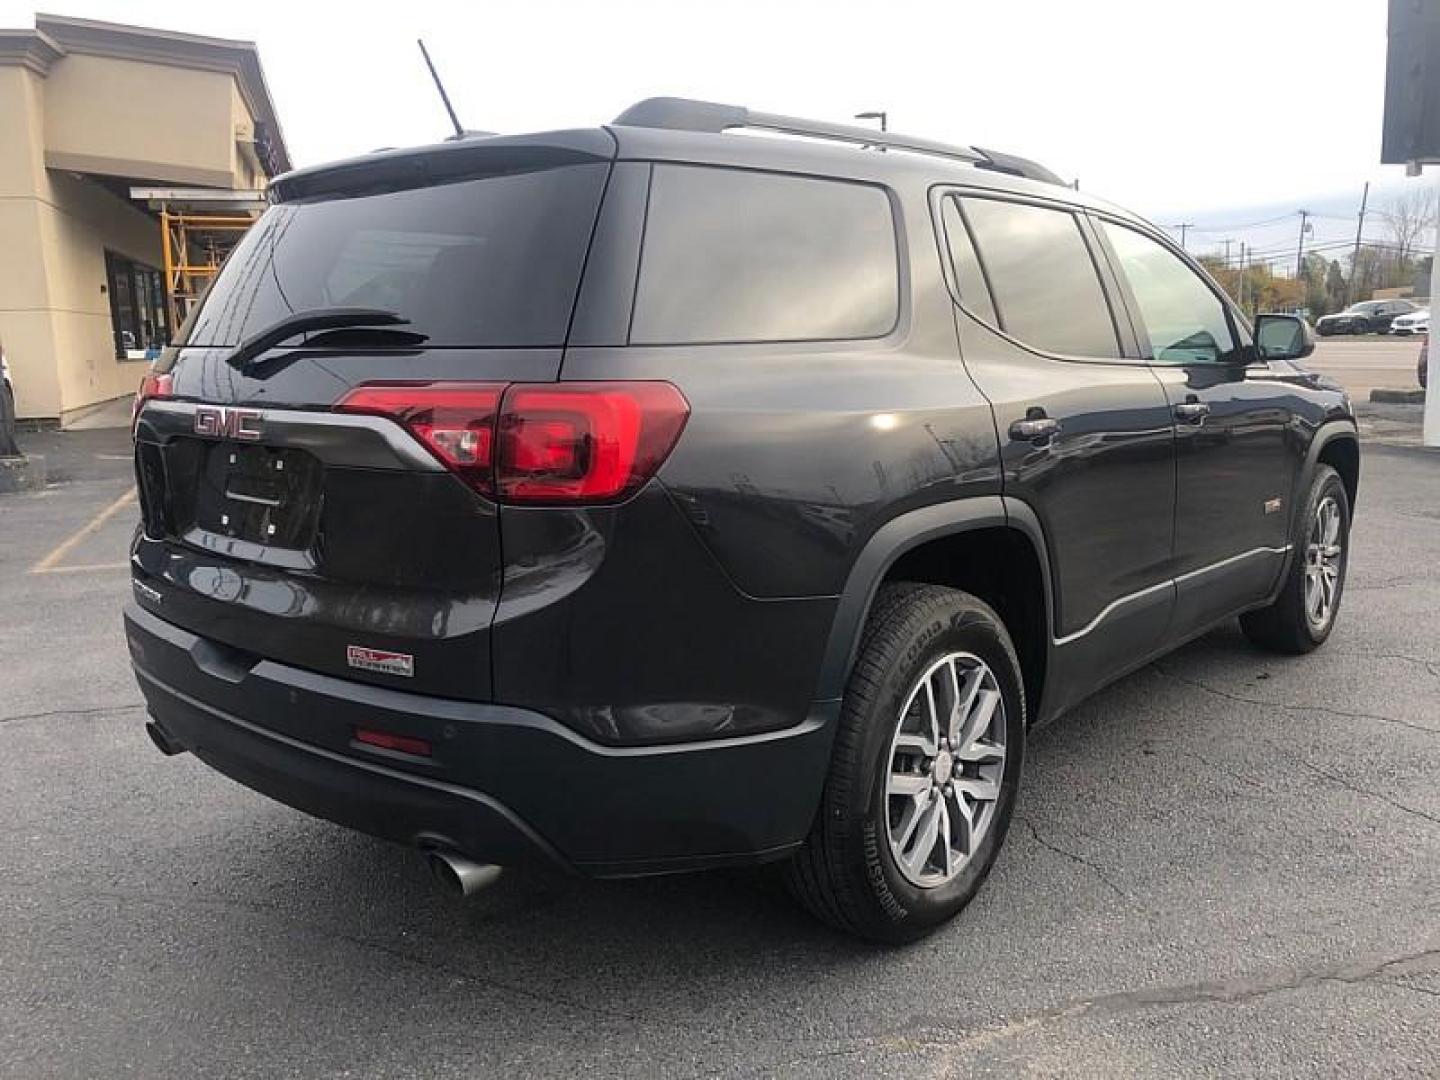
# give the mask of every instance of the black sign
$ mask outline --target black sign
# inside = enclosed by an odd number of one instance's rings
[[[1381,162],[1387,164],[1400,164],[1416,161],[1440,162],[1440,0],[1390,0],[1384,125]]]

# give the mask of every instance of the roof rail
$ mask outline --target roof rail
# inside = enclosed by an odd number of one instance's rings
[[[868,147],[892,148],[960,160],[978,167],[1054,184],[1064,184],[1053,172],[1034,162],[1012,155],[973,147],[959,146],[888,132],[879,132],[853,125],[825,122],[756,111],[740,106],[669,97],[657,97],[644,100],[626,109],[613,122],[618,125],[711,133],[720,133],[737,128],[759,129],[812,138],[836,141]]]

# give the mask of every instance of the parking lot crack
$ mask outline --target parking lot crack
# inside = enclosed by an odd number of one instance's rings
[[[290,917],[268,904],[245,902],[228,897],[139,892],[125,889],[91,890],[87,895],[91,898],[101,897],[129,904],[142,903],[158,908],[207,908],[265,917],[274,916],[285,920],[294,930],[321,939],[340,943],[386,955],[397,961],[450,977],[462,983],[566,1010],[591,1019],[598,1017],[625,1023],[639,1024],[645,1021],[644,1016],[582,1001],[572,1000],[562,995],[530,988],[518,982],[478,973],[465,967],[409,950],[376,938],[318,924],[309,920]]]
[[[938,1038],[896,1040],[896,1045],[912,1052],[928,1049],[943,1049],[949,1056],[974,1051],[1000,1041],[1008,1040],[1057,1021],[1097,1015],[1120,1015],[1152,1008],[1203,1005],[1244,1005],[1276,994],[1331,984],[1354,986],[1372,982],[1436,996],[1436,991],[1397,981],[1397,976],[1440,970],[1440,948],[1429,948],[1388,958],[1328,965],[1305,970],[1113,993],[1064,1003],[995,1024],[957,1039]]]
[[[1302,758],[1292,755],[1292,759],[1309,772],[1357,794],[1385,803],[1393,808],[1436,825],[1440,825],[1440,818],[1425,811],[1411,806],[1374,790],[1359,786],[1342,776],[1320,768]]]
[[[1020,819],[1036,842],[1047,849],[1088,869],[1109,888],[1122,898],[1128,898],[1128,894],[1110,879],[1100,867],[1083,856],[1059,846],[1046,839],[1031,820],[1027,818]]]
[[[4,717],[0,717],[0,725],[65,716],[82,716],[109,713],[123,713],[145,708],[144,702],[104,706],[50,710]]]
[[[1406,662],[1422,667],[1432,676],[1440,679],[1440,662],[1424,659],[1403,654],[1389,653],[1342,653],[1338,655],[1361,656],[1371,660],[1392,660]]]
[[[1369,720],[1398,726],[1432,735],[1440,734],[1440,729],[1385,715],[1336,709],[1331,707],[1311,704],[1299,705],[1253,697],[1218,688],[1188,676],[1182,675],[1157,663],[1151,665],[1154,670],[1163,676],[1221,698],[1235,702],[1256,705],[1292,713],[1312,714],[1317,713],[1346,719]]]

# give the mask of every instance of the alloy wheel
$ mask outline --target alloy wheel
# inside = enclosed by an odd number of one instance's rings
[[[1312,631],[1323,631],[1333,619],[1341,586],[1344,567],[1344,552],[1341,535],[1342,514],[1335,496],[1326,496],[1318,504],[1312,521],[1305,552],[1305,582],[1304,591],[1306,616]]]
[[[1004,699],[993,671],[978,656],[961,652],[944,656],[929,667],[911,690],[899,715],[889,751],[885,794],[889,847],[899,872],[912,884],[931,889],[953,880],[969,862],[994,821],[1001,793],[1006,753],[1006,723]]]

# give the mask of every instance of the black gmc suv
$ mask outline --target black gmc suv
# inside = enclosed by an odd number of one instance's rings
[[[136,466],[142,509],[125,631],[158,748],[189,752],[250,787],[313,814],[427,850],[438,876],[466,892],[498,865],[532,864],[615,877],[784,860],[793,892],[832,924],[881,940],[911,940],[949,918],[974,894],[995,858],[1015,805],[1027,732],[1117,678],[1235,615],[1260,645],[1301,654],[1326,640],[1341,597],[1360,457],[1351,406],[1338,388],[1292,362],[1314,348],[1308,326],[1286,315],[1247,322],[1199,267],[1148,223],[1064,186],[1039,165],[1004,154],[676,99],[653,99],[597,129],[459,140],[289,173],[137,397]]]

